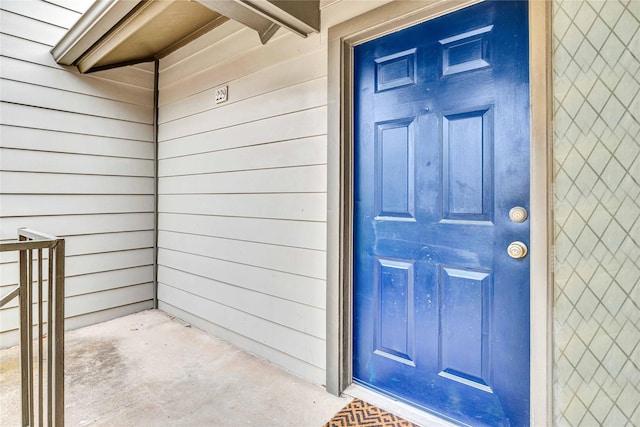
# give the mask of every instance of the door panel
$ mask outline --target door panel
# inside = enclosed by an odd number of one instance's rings
[[[529,258],[511,259],[505,250],[511,241],[529,242],[529,224],[509,221],[508,212],[514,205],[529,208],[529,128],[527,2],[484,2],[357,46],[354,53],[354,353],[353,365],[354,381],[450,419],[474,425],[529,425]]]
[[[413,219],[415,209],[414,202],[415,190],[413,144],[413,120],[411,118],[391,121],[377,124],[375,163],[375,188],[374,192],[376,205],[377,217],[388,220]]]
[[[484,108],[479,110],[455,114],[445,114],[442,119],[442,145],[441,149],[443,154],[442,165],[443,204],[442,209],[444,219],[491,221],[493,194],[493,137],[492,108]]]
[[[376,311],[377,317],[375,324],[375,335],[374,354],[399,362],[414,366],[414,356],[415,328],[413,298],[414,290],[413,263],[379,258],[376,264],[377,269],[375,277],[375,299],[377,303]]]

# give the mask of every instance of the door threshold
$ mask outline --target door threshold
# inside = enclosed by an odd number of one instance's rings
[[[354,383],[353,383],[343,391],[343,394],[351,397],[360,399],[405,419],[406,420],[423,427],[459,427],[459,425],[455,424],[402,402],[378,393],[374,391]]]

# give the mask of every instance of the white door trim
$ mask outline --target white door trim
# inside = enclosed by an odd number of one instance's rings
[[[352,354],[352,235],[351,231],[353,182],[352,171],[352,84],[353,47],[367,41],[473,4],[479,0],[440,1],[394,1],[329,29],[328,48],[328,126],[327,263],[327,390],[335,394],[342,393],[352,382],[351,358]],[[551,1],[529,0],[530,36],[531,168],[530,262],[531,360],[531,426],[552,425],[552,297],[553,281],[551,256],[553,243],[551,189],[552,174],[551,131],[552,98],[551,53]]]

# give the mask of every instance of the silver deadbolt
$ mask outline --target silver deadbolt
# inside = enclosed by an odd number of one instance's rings
[[[507,252],[510,257],[517,259],[524,258],[528,252],[527,247],[523,242],[517,241],[513,241],[515,242],[510,243],[507,249]]]
[[[522,223],[523,222],[527,219],[528,215],[527,211],[524,207],[516,206],[511,209],[509,213],[509,218],[510,218],[512,222],[518,223]]]

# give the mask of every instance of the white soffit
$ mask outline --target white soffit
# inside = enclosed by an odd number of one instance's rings
[[[262,43],[266,43],[281,25],[303,37],[320,30],[320,19],[319,0],[97,0],[79,20],[51,50],[55,61],[64,65],[75,65],[83,73],[153,60],[164,56],[230,19],[236,20],[257,31]]]

